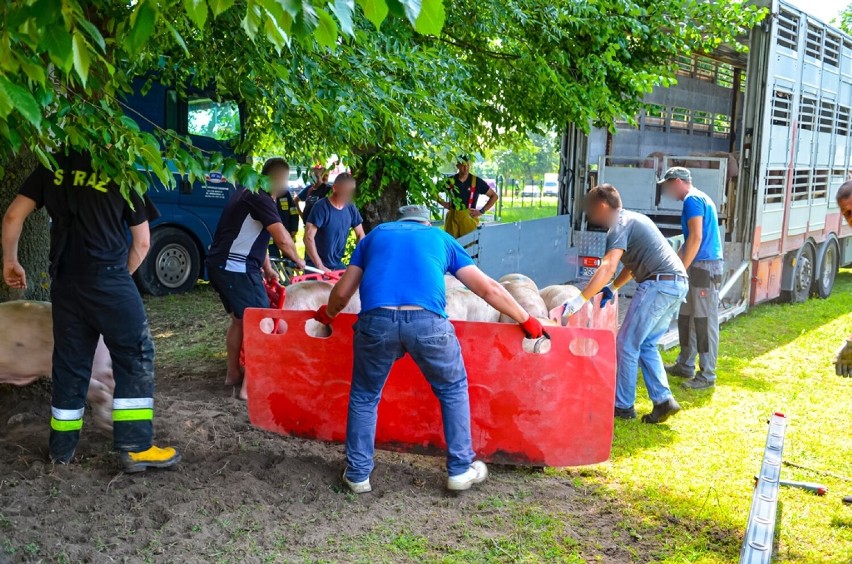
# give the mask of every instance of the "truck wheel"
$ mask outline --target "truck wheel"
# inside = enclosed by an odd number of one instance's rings
[[[835,281],[839,266],[839,250],[836,240],[832,239],[827,239],[820,250],[822,254],[814,278],[812,290],[812,294],[817,296],[822,299],[828,298],[831,294]]]
[[[790,303],[804,303],[809,296],[814,277],[814,250],[811,244],[807,244],[801,251],[796,262],[795,269],[793,276],[793,285],[792,290],[781,290],[781,300]]]
[[[200,272],[200,253],[194,240],[182,230],[167,227],[154,230],[151,237],[151,245],[149,254],[136,273],[137,282],[143,292],[156,296],[183,293],[194,287]]]

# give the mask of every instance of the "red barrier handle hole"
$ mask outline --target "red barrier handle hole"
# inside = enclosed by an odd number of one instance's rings
[[[324,325],[312,319],[308,319],[305,324],[305,331],[307,335],[314,338],[325,339],[331,337],[333,330],[331,326]]]
[[[267,334],[282,334],[286,333],[288,329],[287,324],[283,319],[263,318],[260,322],[259,327],[261,332]]]
[[[598,355],[599,345],[596,339],[585,337],[577,337],[570,342],[569,347],[570,352],[576,356],[586,356],[590,357]]]
[[[550,338],[546,337],[541,337],[536,339],[524,338],[522,343],[522,347],[525,352],[531,354],[543,355],[550,352],[552,343]]]

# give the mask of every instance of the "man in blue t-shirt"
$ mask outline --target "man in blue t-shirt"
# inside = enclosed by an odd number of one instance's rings
[[[342,261],[350,229],[354,231],[359,242],[365,235],[362,225],[362,218],[357,208],[352,202],[356,187],[356,182],[350,173],[342,173],[335,179],[331,195],[316,202],[305,221],[305,234],[304,238],[306,264],[327,272],[346,269],[345,265]]]
[[[458,340],[445,312],[445,274],[452,274],[494,308],[518,322],[529,339],[545,336],[540,322],[526,312],[499,283],[483,274],[461,246],[446,232],[430,227],[430,211],[424,206],[405,206],[399,209],[399,221],[378,226],[355,248],[350,265],[331,293],[328,306],[321,306],[313,318],[328,326],[360,287],[361,311],[355,327],[353,373],[349,404],[346,443],[347,468],[343,475],[343,482],[355,493],[371,492],[369,477],[372,470],[378,405],[385,382],[395,361],[408,352],[428,380],[442,407],[443,425],[447,448],[448,490],[465,490],[487,478],[485,463],[473,459],[467,377]]]
[[[678,318],[680,353],[675,364],[665,368],[669,375],[689,378],[682,386],[694,390],[711,388],[715,386],[719,340],[718,293],[724,267],[721,239],[716,205],[706,194],[693,186],[690,171],[682,167],[671,167],[659,182],[663,190],[669,197],[684,201],[681,222],[685,242],[679,253],[688,271],[689,279],[689,291],[686,302],[681,306]],[[699,357],[699,373],[695,373],[695,356]]]

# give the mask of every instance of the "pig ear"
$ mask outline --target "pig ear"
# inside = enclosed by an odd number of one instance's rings
[[[563,305],[559,305],[551,310],[549,313],[549,319],[555,323],[555,325],[560,326],[562,325],[562,321]]]

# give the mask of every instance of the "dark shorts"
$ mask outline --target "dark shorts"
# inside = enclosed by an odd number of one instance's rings
[[[260,271],[255,271],[244,273],[228,271],[221,266],[208,266],[209,278],[212,285],[219,295],[226,312],[242,320],[245,308],[266,308],[270,306],[269,299],[266,293]]]

